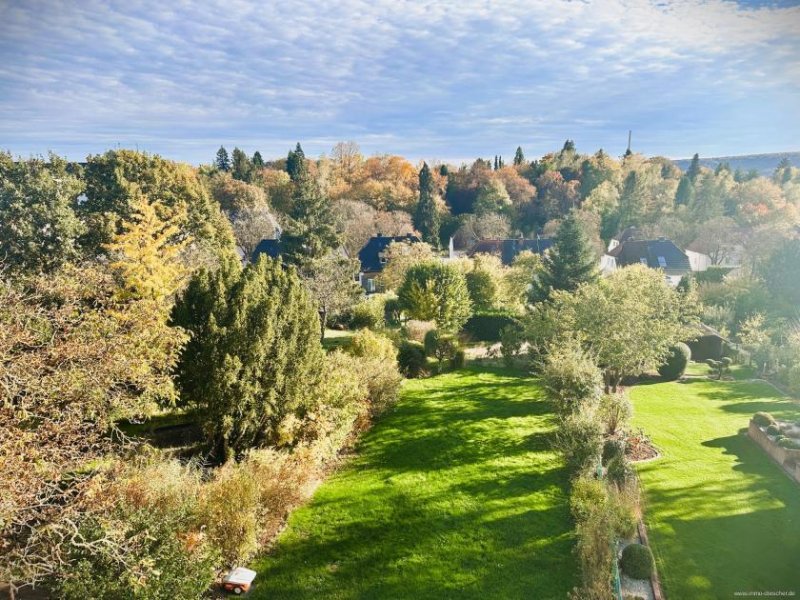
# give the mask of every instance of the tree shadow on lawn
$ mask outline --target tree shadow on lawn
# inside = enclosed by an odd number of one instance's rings
[[[688,486],[680,484],[680,479],[666,477],[645,486],[647,503],[646,514],[668,596],[684,598],[731,598],[736,591],[790,590],[800,594],[800,518],[800,495],[797,487],[744,433],[702,442],[705,447],[724,449],[724,454],[737,457],[732,470],[747,475],[733,479],[722,478]]]
[[[272,555],[262,559],[259,565],[261,584],[253,591],[253,598],[415,598],[563,598],[577,580],[571,551],[573,540],[566,491],[569,475],[549,449],[553,423],[549,403],[541,399],[532,381],[501,372],[477,383],[474,371],[449,375],[445,381],[426,380],[405,391],[402,402],[367,434],[359,448],[359,456],[319,490],[310,504],[296,512]]]

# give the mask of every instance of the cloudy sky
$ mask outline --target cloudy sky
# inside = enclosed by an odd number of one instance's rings
[[[0,147],[22,155],[52,150],[73,160],[114,147],[136,147],[193,163],[208,162],[220,144],[261,151],[266,158],[282,155],[299,139],[309,155],[319,155],[341,140],[356,140],[366,154],[389,152],[418,158],[456,160],[500,154],[510,157],[520,143],[528,156],[538,156],[572,138],[582,151],[624,152],[628,130],[633,129],[634,151],[680,157],[800,150],[800,1],[738,2],[727,0],[608,0],[588,1],[382,0],[183,1],[0,0]]]

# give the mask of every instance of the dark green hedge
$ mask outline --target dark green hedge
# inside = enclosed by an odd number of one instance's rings
[[[496,342],[500,341],[500,332],[504,327],[518,323],[517,319],[514,314],[501,312],[483,312],[472,315],[468,320],[463,328],[463,332],[467,334],[472,341]]]

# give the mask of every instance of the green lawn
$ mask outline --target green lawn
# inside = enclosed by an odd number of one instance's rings
[[[733,364],[730,368],[730,376],[737,380],[742,380],[756,378],[757,376],[756,369],[747,365]],[[702,362],[690,362],[686,370],[685,374],[689,376],[707,376],[712,372],[709,366]]]
[[[800,486],[791,481],[744,432],[751,415],[757,411],[767,411],[780,418],[799,418],[800,407],[779,394],[768,384],[756,382],[722,382],[699,379],[689,381],[636,386],[631,394],[635,410],[634,425],[643,428],[663,453],[662,458],[638,466],[645,493],[646,518],[666,593],[670,599],[734,598],[734,592],[792,591],[800,597]]]
[[[346,330],[342,330],[326,329],[323,341],[322,342],[323,347],[327,350],[332,350],[338,348],[345,348],[350,344],[355,333],[354,331]]]
[[[469,369],[405,384],[399,405],[366,435],[350,463],[318,489],[312,501],[293,514],[274,551],[255,565],[259,573],[252,597],[267,599],[447,599],[562,599],[575,583],[572,534],[566,494],[567,474],[549,446],[554,424],[549,403],[542,398],[534,381],[508,372]]]

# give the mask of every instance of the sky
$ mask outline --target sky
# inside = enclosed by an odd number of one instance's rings
[[[260,152],[267,158],[282,156],[299,140],[308,155],[326,154],[337,141],[356,141],[365,154],[390,153],[418,159],[458,162],[502,154],[510,161],[518,144],[530,159],[561,147],[565,139],[575,140],[578,151],[623,154],[632,129],[634,152],[673,157],[730,155],[800,150],[800,1],[736,2],[729,0],[532,0],[509,2],[477,0],[283,0],[279,2],[147,0],[0,0],[0,148],[22,156],[53,151],[74,161],[116,147],[137,148],[195,164],[211,161],[219,145]]]

